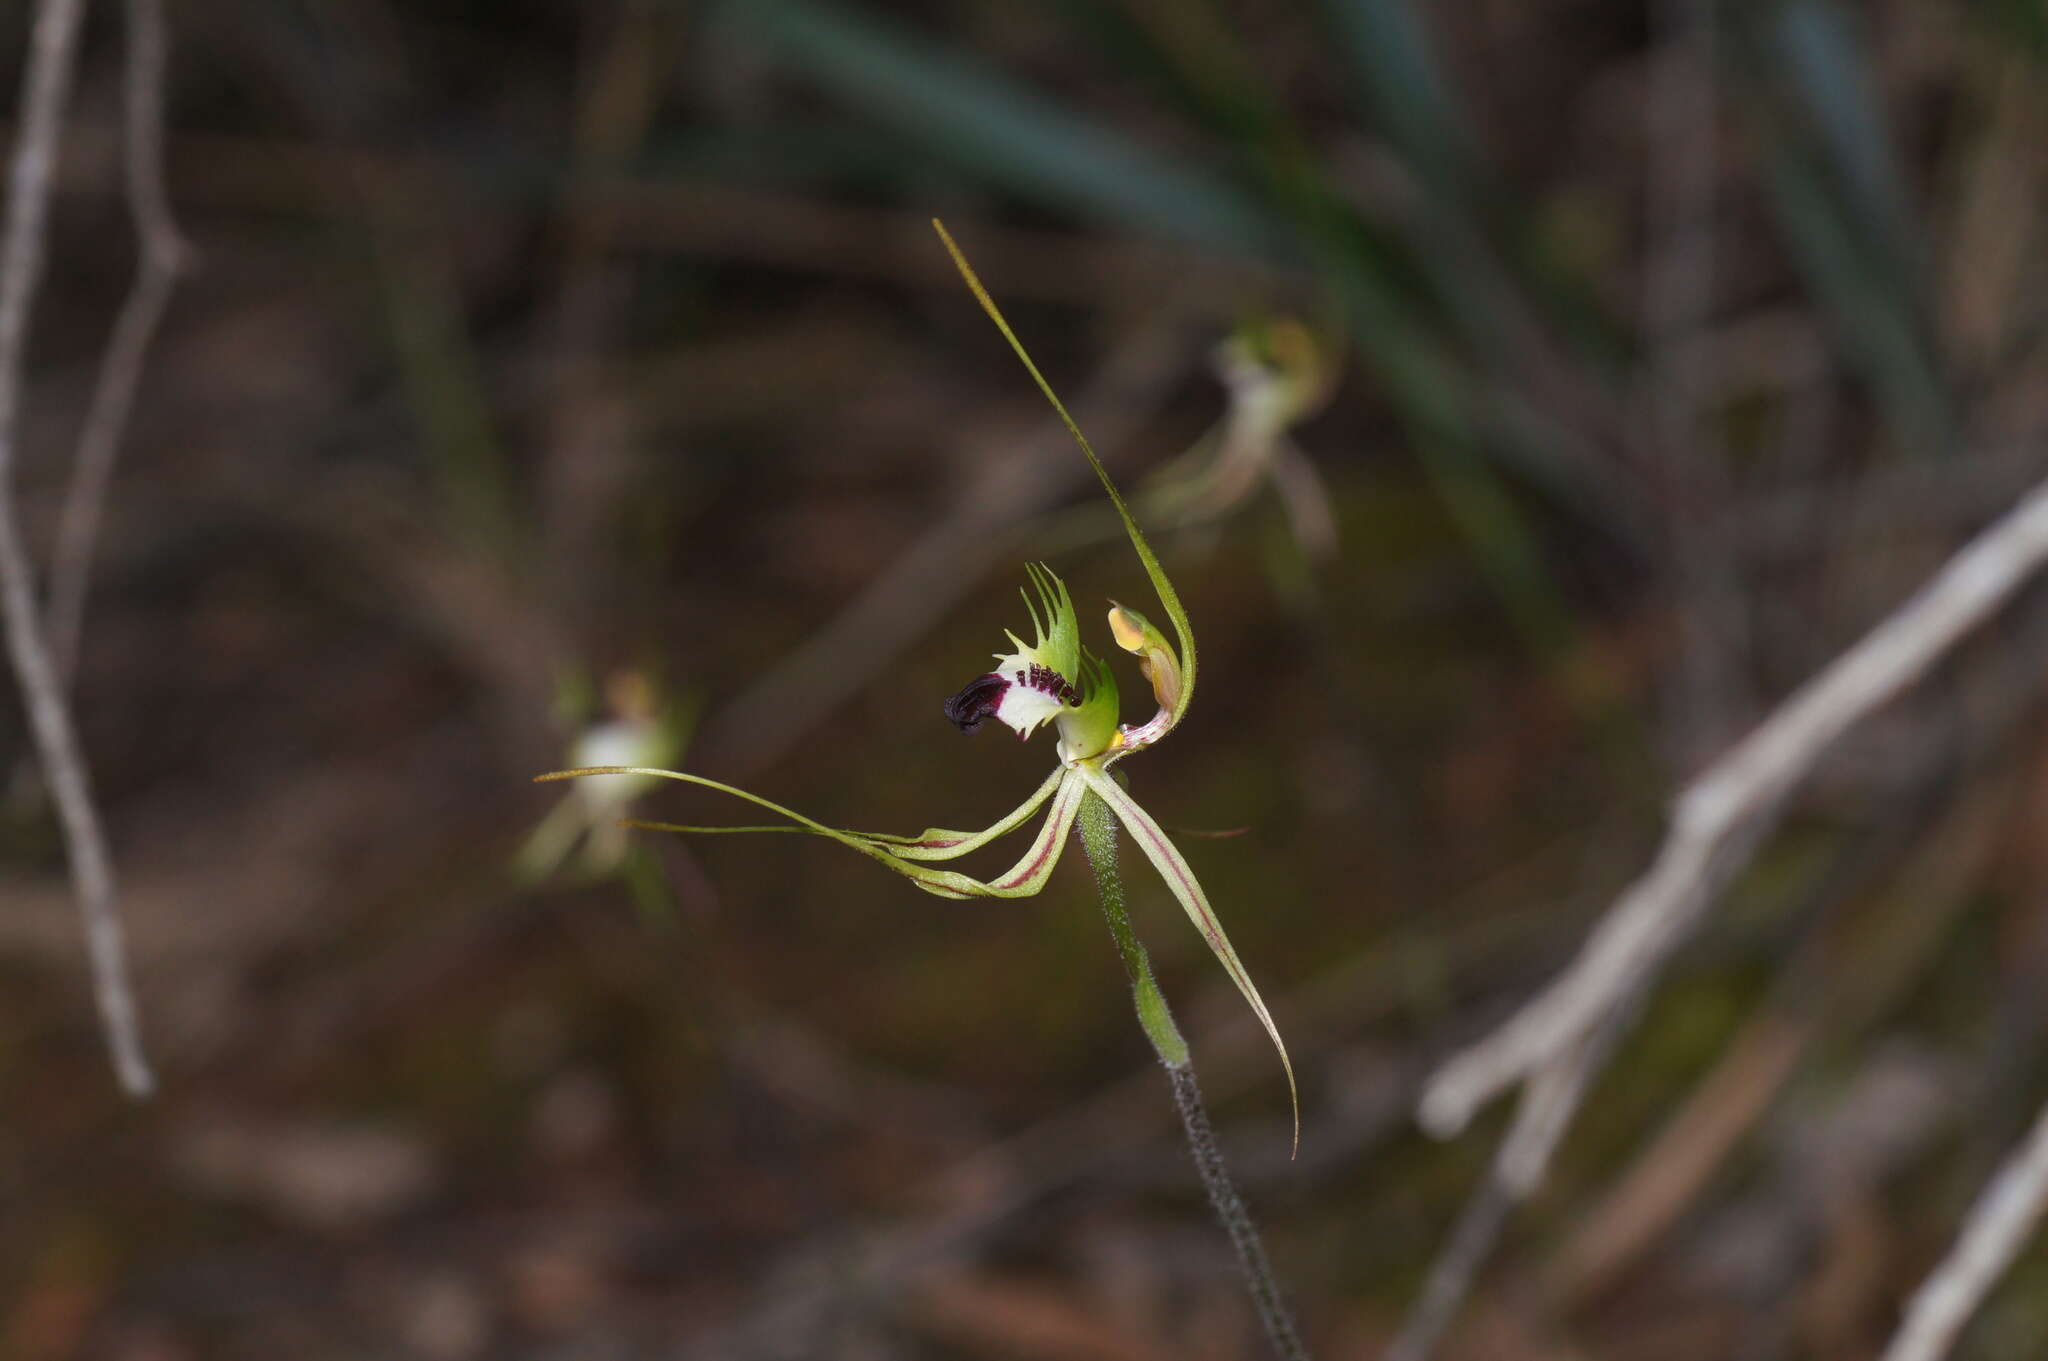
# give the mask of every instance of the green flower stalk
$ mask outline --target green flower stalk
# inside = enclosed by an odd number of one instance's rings
[[[1111,773],[1117,763],[1165,738],[1185,715],[1196,687],[1197,657],[1189,618],[1176,592],[1104,466],[942,225],[933,223],[964,280],[1050,402],[1096,473],[1157,595],[1173,639],[1135,610],[1115,604],[1108,614],[1110,635],[1119,648],[1136,656],[1158,707],[1152,718],[1135,725],[1120,724],[1118,688],[1106,662],[1083,646],[1077,613],[1066,586],[1044,565],[1031,565],[1024,600],[1034,636],[1028,645],[1014,633],[993,666],[944,703],[945,715],[967,733],[993,718],[1026,739],[1049,724],[1056,732],[1055,767],[1029,797],[989,827],[971,832],[931,827],[913,836],[857,832],[828,826],[750,792],[694,774],[638,765],[594,765],[540,776],[541,781],[605,775],[636,775],[697,784],[749,802],[788,821],[766,826],[723,827],[632,821],[631,826],[682,833],[800,832],[828,838],[899,874],[924,891],[945,898],[1014,898],[1037,894],[1049,880],[1089,794],[1104,803],[1174,895],[1263,1026],[1283,1064],[1299,1138],[1299,1107],[1292,1067],[1277,1028],[1194,873],[1172,840]],[[1048,809],[1032,844],[1011,868],[988,880],[940,866],[1016,831],[1042,808]]]

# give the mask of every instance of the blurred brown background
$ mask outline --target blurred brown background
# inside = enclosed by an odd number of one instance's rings
[[[1202,691],[1183,730],[1126,770],[1168,828],[1245,831],[1185,844],[1296,1056],[1305,1128],[1291,1163],[1282,1076],[1202,942],[1138,865],[1136,907],[1273,1255],[1322,1356],[1376,1356],[1483,1172],[1501,1117],[1439,1145],[1411,1121],[1419,1080],[1554,974],[1655,847],[1671,791],[1898,601],[2043,471],[2048,20],[2033,0],[1690,3],[1116,0],[959,4],[172,0],[168,176],[193,256],[153,353],[111,491],[80,657],[76,710],[118,860],[157,1099],[125,1102],[106,1068],[59,840],[13,710],[0,720],[0,1356],[26,1358],[1240,1357],[1261,1347],[1079,864],[1023,902],[943,903],[820,842],[636,838],[626,862],[521,881],[512,862],[563,791],[534,785],[634,671],[698,771],[862,829],[981,826],[1049,769],[1050,746],[955,734],[937,708],[1018,627],[1022,562],[1043,555],[1070,583],[1097,648],[1103,598],[1150,599],[1128,548],[1102,535],[1080,462],[930,236],[942,215],[1154,524],[1203,646]],[[2033,592],[1826,766],[1643,1011],[1440,1354],[1470,1358],[1868,1358],[2044,1093],[2048,760],[2037,702],[2048,617]],[[33,537],[46,551],[96,366],[134,260],[120,189],[120,12],[99,4],[86,31],[31,359],[19,482]],[[1960,1354],[1990,1360],[2048,1353],[2048,1262],[2036,1251],[1997,1292]],[[679,786],[642,798],[644,817],[746,822],[749,810]],[[1234,426],[1254,388],[1300,398],[1292,434]],[[0,20],[0,76],[18,90],[28,16]],[[1237,336],[1239,387],[1218,382],[1216,347]]]

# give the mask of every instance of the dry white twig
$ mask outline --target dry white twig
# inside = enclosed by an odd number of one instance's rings
[[[1947,1354],[1956,1336],[2021,1249],[2048,1206],[2048,1108],[2044,1110],[2027,1138],[2001,1167],[1971,1209],[1951,1253],[1914,1295],[1900,1328],[1880,1361],[1936,1361]]]
[[[44,638],[30,563],[18,521],[13,479],[28,325],[42,267],[54,161],[74,66],[83,0],[41,0],[34,18],[17,141],[10,167],[4,226],[0,224],[0,620],[42,770],[62,824],[91,959],[97,1000],[114,1066],[124,1088],[133,1096],[147,1095],[155,1084],[142,1050],[127,970],[112,865],[56,667]]]
[[[2043,484],[1953,557],[1921,591],[1794,695],[1687,788],[1676,802],[1671,827],[1651,869],[1617,900],[1566,973],[1496,1032],[1443,1066],[1426,1087],[1419,1118],[1434,1134],[1453,1135],[1493,1095],[1555,1061],[1653,977],[1776,822],[1788,794],[1850,728],[1900,693],[2013,593],[2048,557],[2048,484]]]
[[[1715,545],[1714,514],[1700,515],[1700,501],[1726,503],[1725,474],[1715,459],[1701,457],[1698,405],[1706,380],[1701,347],[1689,344],[1712,300],[1715,258],[1716,104],[1714,15],[1705,0],[1661,0],[1651,7],[1665,38],[1652,70],[1649,109],[1646,217],[1650,242],[1643,284],[1642,332],[1655,357],[1645,380],[1650,428],[1667,490],[1666,524],[1671,573],[1679,588],[1682,645],[1673,745],[1685,760],[1724,734],[1738,703],[1734,679],[1745,629],[1725,554]],[[1626,1022],[1626,1013],[1618,1008],[1528,1072],[1513,1125],[1499,1147],[1487,1178],[1470,1197],[1383,1361],[1425,1361],[1450,1327],[1514,1208],[1532,1193]]]
[[[84,424],[57,532],[49,592],[49,641],[59,676],[66,682],[74,675],[91,566],[107,489],[147,355],[188,250],[173,219],[164,180],[164,91],[168,41],[160,0],[127,0],[124,173],[126,197],[139,249],[136,276],[110,336]]]

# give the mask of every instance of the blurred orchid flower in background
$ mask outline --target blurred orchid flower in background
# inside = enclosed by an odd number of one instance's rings
[[[1263,488],[1271,486],[1284,518],[1285,536],[1274,546],[1292,551],[1290,557],[1266,563],[1279,593],[1298,609],[1310,609],[1303,596],[1307,567],[1332,560],[1338,549],[1337,522],[1328,488],[1315,464],[1292,439],[1292,430],[1327,407],[1336,387],[1340,350],[1337,338],[1292,317],[1259,315],[1243,321],[1212,349],[1211,368],[1227,396],[1224,413],[1195,442],[1141,483],[1131,498],[1139,517],[1158,532],[1197,533],[1250,509]],[[1057,512],[1033,530],[1032,538],[1045,552],[1058,553],[1111,539],[1124,531],[1117,521],[1092,505]]]
[[[581,842],[580,870],[591,878],[609,877],[622,869],[630,848],[623,816],[632,800],[658,783],[653,776],[620,774],[579,781],[531,832],[513,861],[513,872],[520,884],[533,885],[558,872]],[[659,767],[675,759],[683,749],[685,724],[674,708],[661,705],[654,686],[640,670],[621,670],[608,677],[603,691],[608,716],[581,728],[569,746],[568,757],[574,767]]]
[[[1216,346],[1211,364],[1229,399],[1223,418],[1195,446],[1164,469],[1136,495],[1139,512],[1158,527],[1179,529],[1217,519],[1244,504],[1266,480],[1278,495],[1295,543],[1312,559],[1327,560],[1337,549],[1336,523],[1326,488],[1312,461],[1294,443],[1288,432],[1326,407],[1334,390],[1336,373],[1331,347],[1302,322],[1285,316],[1248,319]]]

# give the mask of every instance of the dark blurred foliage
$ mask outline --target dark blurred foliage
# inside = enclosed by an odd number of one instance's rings
[[[178,0],[169,177],[198,265],[181,283],[109,504],[76,701],[118,855],[160,1099],[125,1105],[103,1063],[58,841],[11,725],[0,996],[0,1354],[9,1357],[1242,1357],[1258,1350],[1222,1236],[1206,1218],[1081,868],[1020,903],[941,903],[821,843],[640,839],[618,875],[517,885],[511,860],[561,792],[540,786],[614,672],[634,667],[691,735],[682,763],[847,826],[979,825],[1029,790],[1050,751],[953,733],[937,707],[1018,626],[1022,562],[1048,554],[1082,602],[1147,599],[1129,550],[1092,532],[1085,470],[949,268],[926,223],[943,215],[1128,485],[1140,487],[1227,416],[1210,351],[1252,318],[1298,317],[1340,381],[1293,439],[1324,484],[1339,543],[1319,556],[1263,480],[1159,538],[1204,643],[1201,694],[1184,730],[1127,770],[1167,826],[1246,832],[1187,844],[1303,1073],[1303,1154],[1290,1163],[1281,1075],[1204,947],[1155,886],[1136,905],[1282,1273],[1323,1356],[1371,1356],[1398,1325],[1499,1127],[1435,1145],[1409,1119],[1419,1078],[1551,975],[1654,846],[1669,791],[1888,609],[2046,466],[2048,282],[2042,267],[2048,29],[2034,0],[1768,0],[1664,5],[1187,0],[939,4]],[[1443,1352],[1469,1358],[1868,1357],[1994,1162],[2044,1096],[2048,760],[2036,704],[2048,624],[2036,592],[1829,765],[1647,1008]],[[29,377],[23,496],[45,535],[131,250],[119,197],[117,7],[94,7]],[[2036,1252],[1993,1299],[1965,1354],[2014,1359],[2048,1351],[2048,1263]],[[749,820],[701,790],[647,796],[648,817]],[[16,6],[0,37],[12,89],[26,22]]]

